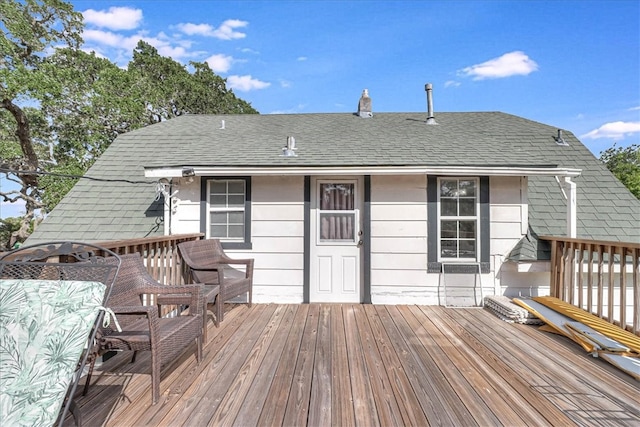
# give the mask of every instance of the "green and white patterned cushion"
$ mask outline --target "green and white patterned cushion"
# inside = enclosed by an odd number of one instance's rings
[[[105,285],[98,282],[37,280],[0,280],[0,417],[3,426],[50,426],[55,423],[69,386],[74,377],[79,361],[104,297]]]

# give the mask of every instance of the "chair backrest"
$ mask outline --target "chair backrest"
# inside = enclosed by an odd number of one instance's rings
[[[178,244],[178,249],[182,258],[189,268],[204,267],[209,267],[220,264],[223,260],[225,254],[219,239],[205,239],[203,240],[194,240],[182,242]],[[217,284],[219,280],[217,271],[191,271],[193,280],[200,283]]]
[[[143,305],[139,290],[146,283],[157,283],[150,275],[145,267],[143,259],[138,252],[122,255],[120,255],[121,264],[118,275],[107,303],[108,306],[139,306]]]

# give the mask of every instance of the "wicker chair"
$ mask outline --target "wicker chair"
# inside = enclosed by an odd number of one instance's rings
[[[99,330],[99,354],[114,350],[134,351],[132,363],[138,351],[151,351],[152,405],[159,401],[161,368],[167,365],[189,348],[194,342],[198,364],[202,358],[202,314],[203,300],[202,285],[196,284],[191,285],[171,286],[160,284],[150,276],[139,253],[120,255],[122,263],[111,294],[105,306],[114,312],[122,331],[116,330],[114,325]],[[159,303],[181,304],[189,307],[188,314],[179,313],[172,317],[160,317]],[[156,298],[155,305],[143,305],[144,298]],[[85,386],[85,394],[89,385],[93,366],[92,362]]]
[[[248,293],[248,305],[252,305],[252,292],[254,259],[234,259],[226,256],[219,239],[207,239],[182,242],[177,245],[182,258],[188,267],[188,280],[205,284],[205,305],[215,303],[215,317],[214,322],[217,327],[224,318],[223,303],[233,298]],[[245,265],[245,271],[235,269],[230,265]],[[204,338],[206,343],[206,326],[207,314],[205,310],[204,325]]]
[[[41,425],[63,425],[68,411],[73,414],[76,425],[82,425],[81,414],[74,402],[73,397],[85,365],[92,349],[98,326],[102,324],[104,313],[103,307],[118,271],[120,261],[116,253],[91,244],[66,241],[26,246],[4,254],[0,258],[0,349],[2,388],[0,392],[0,406],[3,410],[3,422],[7,425],[30,423]]]

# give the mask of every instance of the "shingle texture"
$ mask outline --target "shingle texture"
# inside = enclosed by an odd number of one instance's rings
[[[135,238],[163,234],[163,200],[156,200],[155,184],[144,176],[144,168],[193,166],[224,167],[349,167],[356,166],[379,167],[423,166],[514,167],[557,167],[582,169],[582,174],[574,179],[578,189],[578,237],[640,242],[640,203],[593,155],[574,135],[565,130],[563,135],[569,146],[556,144],[557,128],[501,112],[474,112],[470,113],[440,113],[436,115],[437,125],[426,125],[426,113],[377,113],[370,119],[347,113],[278,115],[187,115],[120,135],[86,174],[93,179],[82,179],[50,214],[29,239],[28,243],[62,239],[93,241]],[[529,217],[531,233],[513,250],[512,260],[538,259],[545,251],[539,247],[536,235],[566,235],[566,204],[555,177],[533,177],[529,179]],[[296,138],[297,157],[281,157],[288,135]],[[106,182],[115,179],[149,183]]]

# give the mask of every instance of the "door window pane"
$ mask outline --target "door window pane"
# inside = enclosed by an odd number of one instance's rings
[[[318,217],[318,231],[319,241],[324,242],[334,241],[351,242],[356,242],[356,232],[355,187],[355,183],[320,183],[318,187],[319,194],[318,195],[319,204]]]
[[[352,210],[354,207],[354,184],[320,184],[320,201],[321,199],[320,208],[322,210]]]
[[[355,236],[354,224],[355,222],[355,214],[353,213],[344,214],[326,213],[320,213],[320,241],[327,241],[339,240],[348,241],[355,241]]]

